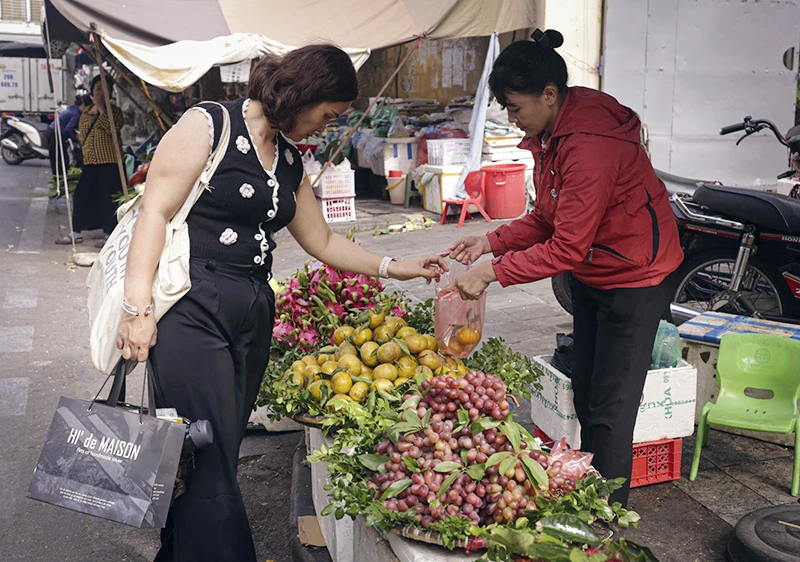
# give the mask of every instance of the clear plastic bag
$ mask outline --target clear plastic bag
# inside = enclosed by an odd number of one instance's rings
[[[402,118],[400,116],[396,116],[393,120],[388,132],[388,138],[408,138],[409,136]]]
[[[575,481],[579,480],[584,477],[590,466],[593,459],[593,453],[588,453],[573,449],[569,449],[566,444],[566,438],[563,438],[555,443],[551,451],[550,467],[552,468],[555,462],[560,463],[560,472],[558,472],[558,476]]]
[[[444,291],[443,289],[459,276],[466,272],[469,268],[457,262],[450,262],[449,271],[442,275],[440,279],[436,284],[436,295],[434,303],[435,336],[439,344],[439,351],[444,354],[462,358],[469,356],[481,340],[485,314],[486,296],[485,292],[478,300],[463,300],[457,291]]]
[[[677,367],[682,357],[680,335],[676,326],[662,319],[659,325],[654,344],[651,357],[651,369],[660,369]]]

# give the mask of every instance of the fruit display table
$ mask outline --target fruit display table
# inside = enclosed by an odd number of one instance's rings
[[[440,546],[430,545],[393,534],[389,534],[383,537],[377,530],[365,526],[363,517],[359,517],[355,522],[348,516],[337,521],[333,515],[321,516],[321,512],[328,503],[328,492],[323,489],[324,485],[329,482],[327,463],[312,463],[311,467],[312,473],[312,495],[320,528],[333,562],[353,562],[371,560],[391,562],[471,562],[478,558],[479,554],[466,555],[461,551],[449,551]],[[319,449],[323,445],[330,448],[333,444],[333,438],[324,436],[320,429],[306,428],[306,438],[311,450]]]
[[[756,333],[774,335],[800,340],[800,326],[715,312],[706,312],[680,325],[679,330],[682,340],[682,353],[685,360],[697,367],[697,385],[696,420],[699,420],[702,409],[707,402],[715,400],[719,390],[716,384],[716,366],[719,353],[720,340],[726,333]],[[720,428],[725,431],[785,446],[794,446],[794,436],[735,430],[726,428]]]

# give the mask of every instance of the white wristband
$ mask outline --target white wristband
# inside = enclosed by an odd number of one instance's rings
[[[382,278],[389,278],[388,272],[389,264],[394,260],[390,257],[386,256],[382,258],[380,265],[378,269],[378,276]]]

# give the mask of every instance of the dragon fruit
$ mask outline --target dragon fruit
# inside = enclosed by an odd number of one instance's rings
[[[340,271],[330,266],[315,261],[309,262],[283,282],[283,289],[276,297],[276,322],[273,332],[273,348],[277,354],[297,345],[308,352],[330,336],[349,314],[356,314],[377,305],[392,307],[392,315],[405,316],[404,300],[398,293],[386,294],[384,284],[377,279],[361,274]]]

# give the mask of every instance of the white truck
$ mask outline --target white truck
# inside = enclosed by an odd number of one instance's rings
[[[64,79],[66,67],[63,59],[50,60],[55,94],[50,91],[47,68],[47,59],[8,57],[0,57],[0,113],[4,116],[9,115],[24,116],[34,121],[48,122],[52,120],[53,111],[56,103],[71,103],[66,98],[65,80]]]

